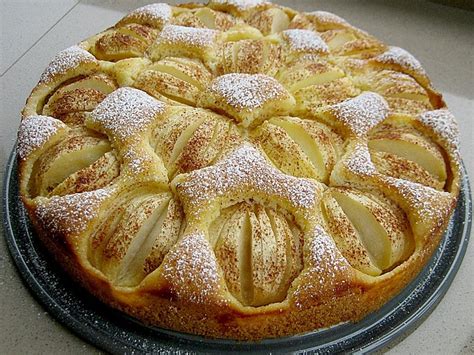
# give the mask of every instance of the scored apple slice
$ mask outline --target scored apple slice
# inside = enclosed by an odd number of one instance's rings
[[[206,119],[196,128],[185,144],[178,145],[178,141],[175,146],[177,154],[168,167],[171,177],[177,174],[186,173],[194,170],[203,168],[210,165],[220,157],[223,152],[228,150],[232,146],[236,145],[241,139],[240,134],[235,126],[228,120],[220,116],[215,115],[212,119]]]
[[[68,177],[54,188],[48,196],[58,195],[61,196],[69,194],[95,190],[106,186],[118,176],[120,172],[120,165],[114,152],[107,152],[93,163],[86,167],[77,171]]]
[[[251,137],[256,144],[260,146],[272,163],[283,172],[289,175],[300,177],[306,177],[317,178],[319,174],[309,157],[305,153],[302,147],[288,134],[284,128],[273,124],[269,120],[250,133]]]
[[[262,34],[266,36],[274,33],[278,33],[288,28],[290,21],[289,17],[283,10],[276,8],[272,8],[257,12],[248,20],[249,24],[259,29]]]
[[[379,173],[393,177],[411,181],[440,190],[442,190],[446,182],[439,180],[428,172],[422,167],[413,161],[406,159],[395,154],[379,151],[372,150],[370,155],[373,163],[376,167]]]
[[[326,194],[322,201],[322,207],[323,215],[328,226],[328,229],[336,244],[339,250],[342,254],[354,268],[369,275],[375,276],[379,275],[383,272],[376,264],[362,242],[358,232],[344,211],[335,199],[330,194]]]
[[[131,217],[138,226],[132,229],[124,228],[128,232],[125,238],[120,239],[120,246],[118,246],[118,240],[112,237],[104,251],[107,255],[112,248],[120,254],[116,255],[121,259],[116,267],[115,272],[114,283],[121,286],[135,286],[145,277],[143,265],[146,257],[149,253],[160,230],[164,221],[169,200],[165,199],[151,198],[144,203],[140,207]],[[117,233],[121,234],[122,228]],[[121,228],[125,227],[122,224]]]
[[[285,217],[282,213],[278,213],[274,210],[269,208],[263,209],[259,205],[260,209],[256,208],[255,213],[260,222],[266,221],[267,215],[269,220],[275,240],[275,244],[282,248],[277,252],[281,255],[285,255],[286,264],[286,268],[280,284],[275,296],[275,299],[284,299],[291,283],[299,274],[303,268],[303,245],[304,237],[302,232],[296,224],[292,220]],[[264,246],[261,250],[262,254],[266,252]],[[283,260],[283,256],[279,257]]]
[[[281,55],[279,47],[269,41],[261,39],[246,39],[238,41],[225,43],[223,49],[221,61],[218,66],[219,73],[245,73],[252,74],[261,73],[269,75],[274,75],[278,69],[281,63]]]
[[[329,30],[331,31],[327,31],[323,34],[323,38],[326,40],[327,44],[331,50],[332,51],[334,51],[341,48],[344,44],[357,40],[357,36],[353,33],[345,30]]]
[[[150,27],[137,24],[127,24],[121,27],[112,29],[106,32],[98,38],[94,45],[90,49],[92,53],[98,59],[110,61],[118,61],[123,59],[143,56],[147,48],[152,44],[158,33],[158,31]]]
[[[229,14],[223,12],[215,11],[211,9],[205,7],[192,10],[186,10],[180,9],[181,11],[173,20],[173,24],[182,26],[200,28],[206,28],[219,30],[223,31],[227,30],[236,24],[239,20]]]
[[[206,110],[180,107],[175,109],[174,113],[170,115],[168,120],[157,126],[152,134],[154,141],[156,153],[161,157],[168,171],[169,178],[172,179],[176,174],[183,173],[208,166],[214,162],[226,148],[234,145],[241,139],[234,124],[226,118]]]
[[[115,281],[115,283],[124,286],[134,286],[138,284],[150,273],[160,266],[164,258],[171,248],[177,241],[183,230],[183,215],[180,206],[167,194],[163,194],[158,200],[154,199],[150,206],[155,208],[153,212],[149,213],[146,204],[141,208],[146,218],[129,244],[128,249],[120,264]]]
[[[444,184],[447,177],[447,173],[446,164],[441,149],[433,142],[428,138],[423,136],[414,129],[408,128],[400,128],[387,124],[378,129],[375,133],[371,135],[369,142],[369,149],[376,151],[390,153],[405,159],[416,163],[434,177]]]
[[[293,114],[305,117],[313,117],[315,113],[317,114],[322,107],[336,104],[351,98],[355,97],[360,94],[360,90],[356,88],[350,79],[346,77],[338,79],[321,84],[308,86],[295,92],[294,95],[295,99],[298,104]]]
[[[425,89],[417,83],[417,81],[410,76],[406,74],[388,70],[383,70],[378,72],[372,72],[369,74],[369,79],[370,89],[381,94],[382,96],[396,97],[419,101],[429,104],[429,98]]]
[[[147,275],[159,267],[170,249],[174,246],[183,233],[186,226],[185,217],[179,202],[174,199],[171,199],[165,211],[164,210],[165,216],[159,230],[155,230],[154,242],[150,252],[145,258],[143,266],[144,273]]]
[[[293,114],[298,115],[305,116],[309,113],[315,111],[322,106],[334,104],[351,97],[357,96],[360,92],[353,84],[350,79],[346,77],[343,71],[328,61],[311,55],[305,55],[294,62],[286,69],[282,70],[277,73],[276,77],[293,95],[297,103]]]
[[[295,61],[287,68],[281,70],[276,77],[289,91],[293,93],[299,90],[312,85],[320,85],[341,78],[345,76],[344,72],[340,69],[333,65],[328,61],[311,55],[307,55]]]
[[[362,58],[372,57],[375,54],[381,53],[387,48],[384,44],[365,32],[354,28],[345,28],[343,29],[329,30],[322,33],[321,36],[325,41],[330,49],[332,54],[350,56]]]
[[[111,150],[110,142],[102,138],[90,136],[81,131],[79,131],[69,137],[57,145],[48,150],[36,164],[34,168],[35,172],[34,188],[31,190],[34,195],[46,196],[50,194],[58,184],[62,182],[71,175],[80,170],[91,165],[105,154]]]
[[[143,202],[143,198],[150,197],[150,191],[155,192],[149,185],[144,184],[138,187],[131,185],[109,200],[108,205],[104,206],[99,215],[98,220],[89,238],[88,242],[89,246],[87,251],[88,259],[93,266],[100,270],[102,261],[103,251],[111,237],[114,235],[116,230],[126,214],[137,208]]]
[[[164,101],[170,101],[173,103],[182,103],[188,105],[195,106],[201,92],[211,81],[212,76],[202,63],[191,59],[170,57],[157,62],[145,68],[138,76],[133,85],[133,86],[146,92],[155,97]]]
[[[284,294],[279,293],[280,285],[287,280],[283,280],[286,272],[287,262],[285,234],[277,233],[275,234],[268,215],[262,206],[256,205],[249,215],[251,235],[250,264],[252,287],[253,288],[252,297],[247,300],[248,304],[254,306],[258,306],[280,301],[284,298]]]
[[[215,246],[216,257],[223,271],[227,286],[232,295],[244,305],[251,306],[260,306],[281,301],[285,298],[289,287],[294,278],[302,270],[302,235],[298,229],[292,229],[290,224],[283,215],[259,205],[251,205],[245,202],[225,209],[217,219],[211,224],[210,233],[218,232],[217,240],[212,242]]]
[[[155,228],[160,228],[166,214],[162,212],[168,207],[170,195],[166,193],[160,194],[152,194],[136,195],[131,202],[124,207],[124,213],[113,234],[105,242],[101,249],[99,268],[111,280],[116,284],[124,286],[131,286],[143,279],[143,264],[146,257],[150,252],[156,236],[153,232]]]
[[[200,125],[205,121],[205,117],[201,117],[194,121],[185,128],[177,138],[171,152],[169,161],[167,167],[169,171],[169,175],[171,176],[175,173],[174,164],[180,154],[186,145],[190,140]]]
[[[232,295],[241,302],[245,303],[251,296],[252,289],[250,275],[251,273],[249,259],[249,252],[251,240],[250,224],[248,214],[248,207],[245,203],[230,207],[223,211],[218,219],[211,226],[211,231],[221,224],[220,232],[215,243],[215,249],[216,257],[222,269],[226,281],[227,287]]]
[[[43,114],[48,116],[59,117],[66,114],[76,112],[93,110],[106,96],[117,88],[117,86],[113,79],[104,74],[94,74],[62,86],[54,92],[43,107]]]
[[[325,204],[326,215],[330,221],[330,229],[338,231],[335,243],[342,246],[341,251],[351,264],[362,271],[374,275],[377,270],[384,271],[392,267],[407,258],[413,250],[414,244],[405,215],[397,206],[378,197],[346,189],[333,189],[329,192],[334,201]],[[339,206],[349,221],[350,225],[341,216],[341,211],[333,212],[336,208],[335,203]],[[351,233],[344,233],[344,225]],[[365,249],[366,253],[362,251],[361,246]],[[352,245],[354,249],[350,250]]]
[[[195,15],[207,28],[225,31],[227,30],[236,24],[238,20],[234,17],[229,14],[222,12],[212,10],[208,8],[204,7],[199,9],[195,11]]]
[[[269,122],[284,129],[289,136],[297,143],[313,165],[316,174],[314,177],[323,182],[327,183],[331,171],[338,157],[340,148],[342,142],[339,137],[335,134],[327,127],[319,122],[313,121],[303,120],[291,117],[283,117],[279,118],[272,118]]]
[[[404,98],[396,97],[386,97],[386,100],[389,105],[391,112],[398,114],[408,114],[406,115],[416,116],[424,112],[432,110],[433,106],[425,101],[413,100]]]

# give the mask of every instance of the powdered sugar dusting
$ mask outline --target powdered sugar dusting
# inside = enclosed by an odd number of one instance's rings
[[[36,212],[37,216],[42,222],[47,230],[58,233],[72,234],[77,234],[85,230],[89,222],[97,216],[99,207],[102,202],[111,195],[111,189],[100,189],[94,191],[79,193],[63,196],[55,196],[50,199],[42,199],[38,204]]]
[[[315,299],[319,297],[324,297],[323,295],[335,297],[333,288],[342,286],[346,282],[346,278],[339,275],[347,275],[350,267],[346,260],[344,259],[338,250],[335,243],[331,237],[320,225],[316,225],[310,235],[309,249],[310,251],[308,268],[305,277],[312,281],[300,284],[293,294],[295,301],[295,305],[299,308],[304,308],[307,304],[309,300],[306,298]]]
[[[40,82],[46,83],[52,80],[56,75],[63,74],[68,70],[78,67],[80,64],[92,62],[96,62],[95,57],[80,47],[76,45],[59,52],[56,55],[42,74],[40,78]]]
[[[443,139],[445,143],[457,150],[460,144],[459,137],[459,130],[458,125],[453,114],[449,110],[445,109],[436,110],[425,112],[418,116],[417,118],[420,122],[429,127]]]
[[[344,124],[355,134],[359,136],[365,135],[372,128],[387,117],[389,113],[389,106],[385,99],[381,96],[372,92],[365,92],[356,97],[331,106],[329,109],[336,117],[340,121]]]
[[[376,61],[387,64],[396,64],[401,66],[402,68],[419,73],[419,74],[426,75],[426,74],[421,64],[412,54],[405,50],[399,47],[391,46],[387,51],[381,54],[375,58]]]
[[[139,133],[145,130],[154,119],[165,110],[165,104],[159,101],[140,90],[123,86],[106,97],[92,112],[90,116],[90,122],[97,123],[101,126],[113,136],[120,139],[126,139]]]
[[[366,144],[359,143],[355,145],[353,153],[348,157],[345,164],[347,169],[351,172],[357,175],[367,177],[376,174],[376,169],[371,160],[370,153],[368,148]]]
[[[313,17],[317,19],[319,23],[324,24],[333,24],[348,25],[348,22],[344,19],[330,12],[322,11],[313,11],[306,14],[310,17]]]
[[[211,83],[210,90],[224,99],[227,104],[235,108],[248,110],[261,107],[267,101],[288,97],[288,94],[284,87],[274,78],[261,74],[252,75],[248,74],[233,73],[220,76]]]
[[[37,116],[29,116],[23,119],[19,127],[17,151],[20,158],[25,159],[35,150],[44,145],[51,137],[57,133],[59,129],[67,129],[66,125],[60,121],[51,117],[47,116],[35,115]]]
[[[442,221],[444,216],[449,212],[450,205],[445,203],[451,201],[451,195],[446,192],[437,190],[420,184],[405,180],[388,177],[385,179],[389,184],[395,187],[402,196],[410,205],[412,210],[419,218],[422,223],[426,223],[431,220],[435,220]]]
[[[172,16],[172,11],[171,7],[167,4],[163,3],[154,3],[136,9],[123,18],[122,22],[130,22],[132,21],[140,23],[148,24],[156,26],[162,25],[170,20]]]
[[[337,256],[337,250],[336,246],[334,242],[327,232],[318,224],[314,229],[312,234],[312,238],[310,242],[311,260],[311,265],[316,268],[320,267],[323,263],[327,263],[331,265],[338,266],[337,261],[341,258]]]
[[[190,203],[195,215],[200,214],[213,200],[240,200],[251,199],[258,195],[268,198],[274,196],[292,205],[295,210],[300,208],[309,209],[316,203],[316,197],[320,189],[314,180],[293,177],[282,173],[268,163],[258,150],[246,142],[234,151],[230,155],[213,166],[191,172],[184,181],[177,186],[178,193],[183,196]]]
[[[240,10],[246,10],[256,6],[264,4],[269,2],[263,0],[212,0],[211,3],[223,5],[230,5],[235,7]]]
[[[140,148],[138,150],[134,147],[130,147],[130,149],[126,151],[123,156],[124,162],[130,169],[132,173],[137,174],[143,173],[147,168],[147,167],[154,163],[153,162],[149,154],[145,150]]]
[[[329,48],[319,35],[315,32],[310,30],[298,29],[283,30],[283,34],[289,42],[291,49],[304,52],[307,51],[326,53],[329,53]]]
[[[174,25],[166,25],[158,36],[157,41],[168,44],[175,44],[177,45],[182,44],[199,47],[208,47],[212,46],[219,31],[205,28],[197,28]]]
[[[220,287],[217,262],[208,242],[202,232],[198,232],[184,237],[180,244],[168,254],[167,260],[164,264],[163,271],[163,276],[171,285],[172,289],[178,298],[200,304],[205,303],[208,298],[217,293]]]

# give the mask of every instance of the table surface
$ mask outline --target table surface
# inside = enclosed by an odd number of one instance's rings
[[[274,1],[303,11],[322,10],[334,12],[387,43],[405,48],[420,60],[431,77],[435,87],[442,91],[450,109],[457,118],[460,126],[463,158],[472,181],[474,174],[474,142],[473,138],[474,100],[474,13],[424,1],[329,0],[323,1]],[[91,0],[87,1],[65,0],[0,0],[0,25],[1,29],[0,72],[1,97],[0,104],[0,178],[2,182],[7,159],[14,144],[19,120],[19,114],[30,91],[35,85],[41,73],[55,53],[112,25],[128,11],[143,5],[147,1],[107,1]],[[100,353],[100,351],[76,336],[50,316],[34,299],[22,283],[9,255],[2,232],[0,228],[0,353]],[[404,336],[396,343],[382,350],[389,353],[464,354],[474,354],[474,241],[471,241],[462,265],[449,291],[433,313],[413,332]]]

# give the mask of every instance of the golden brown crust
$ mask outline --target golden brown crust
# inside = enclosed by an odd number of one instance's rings
[[[19,171],[21,196],[38,235],[59,264],[77,281],[104,302],[150,324],[204,336],[250,340],[297,334],[347,321],[357,321],[395,296],[417,275],[437,247],[457,202],[460,185],[460,163],[457,124],[420,64],[408,51],[387,45],[335,15],[321,11],[301,13],[260,0],[212,0],[209,5],[187,4],[176,7],[155,3],[133,11],[109,29],[57,54],[26,102],[19,132]]]

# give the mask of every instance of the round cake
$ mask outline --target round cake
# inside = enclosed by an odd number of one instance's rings
[[[38,237],[68,275],[103,302],[150,325],[209,337],[252,340],[298,334],[348,321],[357,321],[395,297],[421,270],[439,244],[457,200],[460,186],[460,165],[457,123],[416,58],[402,48],[389,46],[330,12],[318,11],[304,13],[260,0],[213,0],[209,3],[172,6],[162,3],[151,4],[132,11],[112,27],[58,53],[44,71],[28,99],[22,114],[17,146],[21,195]]]

